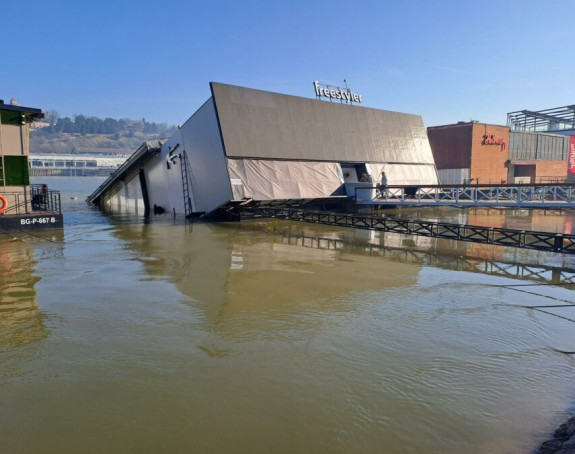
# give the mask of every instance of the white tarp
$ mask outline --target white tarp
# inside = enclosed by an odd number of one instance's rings
[[[406,164],[392,164],[370,163],[369,165],[373,181],[379,183],[381,176],[381,172],[385,171],[389,185],[438,185],[438,180],[437,173],[434,165],[418,164],[420,165]]]
[[[246,197],[258,200],[288,199],[297,198],[312,198],[329,197],[341,188],[343,177],[338,163],[329,162],[283,161],[248,159],[228,159],[228,168],[235,199]]]

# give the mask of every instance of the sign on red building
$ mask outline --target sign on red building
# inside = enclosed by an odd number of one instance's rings
[[[568,163],[568,173],[570,174],[574,174],[575,172],[575,135],[571,135],[573,136],[570,136],[569,148]]]

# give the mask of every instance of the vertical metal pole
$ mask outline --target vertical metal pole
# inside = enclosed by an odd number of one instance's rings
[[[563,235],[561,234],[559,234],[555,236],[554,241],[554,249],[555,251],[559,251],[563,249]]]
[[[21,155],[25,157],[25,156],[29,155],[29,150],[25,149],[24,137],[23,126],[26,126],[26,118],[24,114],[21,114],[20,123],[20,133],[21,151]],[[25,209],[25,213],[29,213],[28,204],[28,198],[29,180],[28,185],[23,187]],[[29,131],[27,136],[29,140]],[[28,151],[28,153],[25,152]]]
[[[2,127],[1,110],[0,112],[0,165],[2,173],[2,185],[5,191],[6,184],[5,171],[4,155],[3,151],[2,136],[2,131],[3,125]]]

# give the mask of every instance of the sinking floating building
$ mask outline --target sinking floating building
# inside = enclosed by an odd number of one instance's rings
[[[362,107],[344,102],[328,102],[211,82],[211,96],[168,140],[143,144],[126,163],[87,199],[93,204],[148,213],[152,210],[192,216],[212,213],[220,207],[243,199],[266,200],[320,199],[353,196],[353,190],[365,173],[375,185],[384,170],[390,185],[430,185],[438,183],[436,167],[421,116]]]

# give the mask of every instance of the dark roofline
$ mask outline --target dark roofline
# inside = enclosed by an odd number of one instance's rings
[[[17,106],[10,104],[5,104],[3,100],[0,100],[0,110],[4,111],[19,112],[24,114],[32,121],[44,118],[44,115],[41,109],[27,107],[21,106]]]
[[[113,189],[114,186],[120,182],[122,182],[131,174],[138,170],[140,166],[144,164],[148,160],[155,154],[160,152],[164,140],[157,140],[145,142],[105,181],[91,195],[87,197],[87,201],[94,205],[100,205],[101,196],[106,192]]]
[[[308,97],[297,95],[287,94],[279,92],[253,88],[219,82],[213,81],[209,82],[212,95],[216,103],[217,100],[213,93],[213,84],[218,85],[225,86],[258,92],[277,95],[304,100],[341,106],[348,108],[356,108],[380,111],[411,116],[421,118],[423,122],[423,116],[420,114],[396,111],[366,106],[361,103],[354,102],[350,103],[342,102],[338,100],[334,101],[329,101],[322,99],[318,99],[314,97]]]
[[[546,127],[548,131],[558,131],[575,129],[575,104],[566,106],[540,110],[538,111],[524,110],[507,113],[507,124],[514,129],[535,130],[539,127]],[[570,127],[558,128],[550,128],[555,124],[561,124]]]
[[[491,123],[485,123],[477,121],[470,121],[468,122],[460,122],[449,124],[443,125],[431,126],[427,127],[427,130],[438,129],[445,129],[455,127],[459,127],[480,126],[488,126],[508,128],[510,127],[506,125],[495,124]]]

